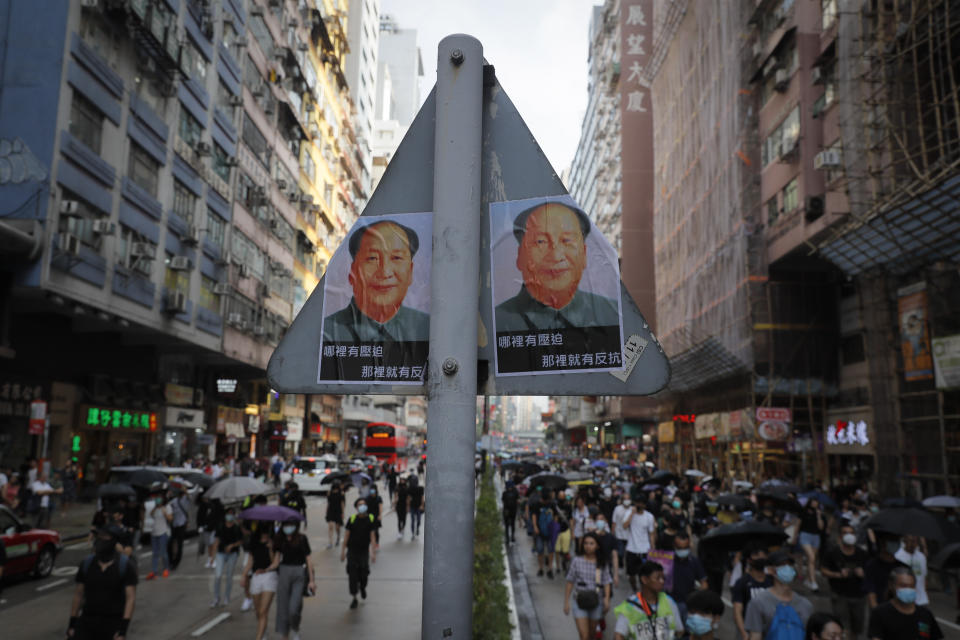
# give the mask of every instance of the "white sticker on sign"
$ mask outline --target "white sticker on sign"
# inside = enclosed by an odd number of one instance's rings
[[[624,366],[622,370],[609,372],[611,375],[624,382],[628,379],[648,343],[646,339],[642,338],[639,334],[632,334],[623,346],[623,360]]]

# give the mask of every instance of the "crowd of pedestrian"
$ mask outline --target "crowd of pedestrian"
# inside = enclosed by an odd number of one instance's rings
[[[562,611],[573,617],[580,640],[602,638],[612,607],[615,639],[714,638],[726,610],[741,640],[801,640],[805,639],[934,640],[944,635],[928,607],[926,542],[922,536],[886,530],[871,517],[882,511],[879,503],[862,489],[845,500],[835,500],[815,485],[802,489],[780,480],[754,487],[742,481],[737,491],[699,473],[686,476],[635,467],[581,466],[579,474],[561,466],[548,470],[502,468],[503,490],[501,496],[506,544],[515,545],[517,528],[525,529],[536,557],[537,577],[566,580]],[[624,574],[633,594],[618,604],[611,601],[612,590]],[[817,612],[808,595],[820,592],[829,589],[829,607]],[[725,607],[722,599],[727,589],[732,608]],[[947,524],[955,512],[947,510],[942,520]],[[572,541],[569,548],[560,543],[566,535]]]

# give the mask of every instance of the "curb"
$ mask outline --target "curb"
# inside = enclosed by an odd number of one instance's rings
[[[508,589],[509,594],[510,618],[513,629],[511,636],[513,640],[544,640],[536,611],[526,578],[519,560],[514,557],[514,547],[508,546],[503,542],[504,560],[506,565],[509,582]],[[495,473],[494,482],[497,490],[496,499],[498,507],[502,511],[502,507],[500,493],[502,489],[499,477]]]

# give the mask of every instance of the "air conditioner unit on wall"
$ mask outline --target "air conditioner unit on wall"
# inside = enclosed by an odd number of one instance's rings
[[[136,242],[131,244],[131,256],[137,258],[154,259],[156,255],[156,247],[150,243],[146,242]]]
[[[814,160],[814,168],[817,170],[831,170],[841,168],[842,159],[839,151],[835,150],[823,150],[815,155]]]
[[[169,265],[170,269],[180,271],[189,270],[193,267],[190,258],[183,256],[173,256],[170,260]]]
[[[113,235],[116,230],[116,224],[108,220],[96,220],[92,222],[92,231],[99,235]]]
[[[206,156],[212,154],[212,148],[210,143],[204,142],[198,142],[195,146],[195,150],[197,154]]]
[[[185,293],[178,291],[174,291],[169,294],[166,299],[166,303],[165,307],[167,311],[178,313],[184,313],[187,309],[187,297]]]
[[[181,238],[181,242],[188,245],[195,245],[199,243],[200,229],[194,225],[190,225],[185,232]]]
[[[819,66],[814,66],[811,71],[811,76],[812,84],[816,85],[824,83],[825,79],[825,74],[823,68]]]
[[[62,200],[60,204],[60,214],[67,216],[79,216],[79,202],[75,200]]]
[[[216,283],[213,288],[213,292],[217,295],[227,295],[231,293],[232,288],[229,283]]]
[[[238,267],[238,276],[241,278],[245,278],[249,277],[249,269],[246,264],[239,264]]]
[[[68,255],[79,256],[81,243],[78,237],[72,234],[64,233],[59,236],[58,241],[58,249],[63,253]]]
[[[231,95],[229,98],[229,103],[231,106],[238,107],[243,105],[243,100],[242,96],[236,95]]]
[[[785,69],[777,69],[775,75],[775,89],[780,92],[784,91],[788,88],[790,80],[789,72]]]

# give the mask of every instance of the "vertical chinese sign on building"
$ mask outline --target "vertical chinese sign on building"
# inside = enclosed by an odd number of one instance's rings
[[[654,199],[653,114],[648,68],[652,56],[653,34],[653,0],[623,0],[620,5],[620,90],[622,191],[621,196],[622,247],[629,247],[631,251],[623,251],[621,275],[623,281],[644,317],[655,332],[656,329],[656,303],[654,269],[653,218]]]

